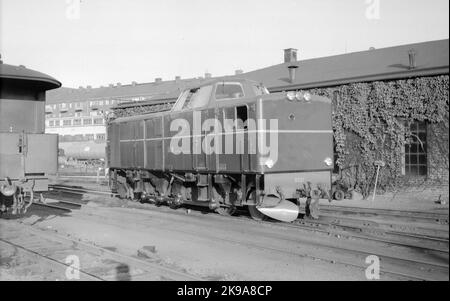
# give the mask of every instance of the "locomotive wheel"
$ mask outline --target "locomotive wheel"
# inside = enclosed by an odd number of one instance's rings
[[[215,210],[219,215],[228,216],[233,216],[236,212],[237,211],[236,207],[232,206],[230,207],[220,207]]]

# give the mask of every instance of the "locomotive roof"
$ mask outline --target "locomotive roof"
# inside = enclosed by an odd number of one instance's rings
[[[0,63],[0,80],[14,80],[23,81],[27,83],[31,83],[34,85],[38,86],[44,90],[48,90],[55,89],[61,87],[61,83],[54,78],[46,74],[33,70],[27,68],[23,66],[17,66],[6,64]]]
[[[222,77],[218,77],[207,81],[199,85],[190,87],[190,89],[200,88],[205,86],[214,85],[214,84],[226,81],[238,82],[243,83],[249,83],[258,84],[258,82],[254,80],[246,78],[239,77],[233,76],[224,76]]]

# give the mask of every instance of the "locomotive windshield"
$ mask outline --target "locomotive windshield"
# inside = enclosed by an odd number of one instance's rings
[[[211,94],[213,86],[204,86],[204,87],[187,90],[181,94],[172,110],[177,111],[195,109],[204,107],[208,104]]]

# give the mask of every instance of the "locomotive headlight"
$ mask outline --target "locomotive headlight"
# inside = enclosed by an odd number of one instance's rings
[[[303,97],[306,102],[310,102],[312,98],[312,96],[309,92],[305,92],[303,95]]]
[[[286,94],[288,95],[286,95],[289,101],[295,101],[296,97],[296,93],[291,91]]]
[[[270,159],[266,161],[265,164],[270,170],[274,165],[276,163],[272,162],[274,161]]]
[[[330,158],[326,158],[324,161],[324,163],[328,166],[332,166],[333,164],[333,160]]]
[[[297,91],[296,96],[297,101],[303,101],[304,99],[304,94],[302,92],[298,92]]]

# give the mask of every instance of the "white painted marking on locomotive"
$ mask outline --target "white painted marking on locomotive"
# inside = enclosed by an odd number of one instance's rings
[[[292,134],[333,134],[333,131],[329,130],[279,130],[277,131],[265,130],[247,131],[243,131],[231,132],[211,133],[200,135],[177,136],[177,138],[183,139],[190,138],[203,138],[208,135],[212,135],[214,134],[222,136],[233,135],[237,133],[254,133],[258,134],[263,133]],[[130,142],[149,141],[153,141],[168,140],[174,137],[161,137],[159,138],[148,138],[144,139],[126,140],[120,140],[120,142]]]

